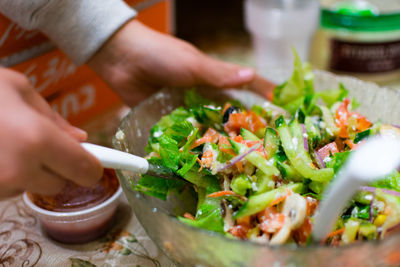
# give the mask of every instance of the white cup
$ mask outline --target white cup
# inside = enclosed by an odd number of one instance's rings
[[[246,25],[252,37],[257,69],[263,75],[276,82],[282,82],[283,77],[288,77],[293,68],[293,62],[292,47],[296,49],[299,55],[302,60],[307,60],[310,41],[313,34],[317,26],[319,18],[319,4],[318,0],[245,0],[245,13]]]

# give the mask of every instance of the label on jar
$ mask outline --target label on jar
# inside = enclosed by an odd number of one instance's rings
[[[370,43],[345,41],[336,39],[331,39],[331,45],[330,70],[335,71],[354,73],[379,73],[388,72],[400,69],[400,41],[384,42],[374,42]]]

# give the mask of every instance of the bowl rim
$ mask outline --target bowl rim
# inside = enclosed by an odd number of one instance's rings
[[[280,250],[285,249],[289,250],[304,251],[319,249],[325,249],[342,250],[350,248],[359,247],[363,245],[368,244],[375,246],[379,246],[380,244],[392,239],[400,237],[400,231],[382,239],[371,240],[367,240],[360,242],[355,242],[337,247],[318,243],[320,242],[313,242],[304,246],[285,244],[274,246],[266,244],[262,244],[248,240],[244,240],[227,238],[225,235],[215,232],[191,226],[180,221],[177,217],[162,211],[162,214],[172,221],[191,231],[197,232],[202,235],[211,236],[227,242],[238,243],[242,245],[258,248],[267,248],[273,250]],[[129,111],[122,119],[116,132],[120,131],[129,121],[135,110],[139,109],[147,104],[147,102],[158,98],[162,95],[182,91],[175,88],[165,88],[165,87],[144,100]],[[261,97],[261,96],[251,91],[234,88],[229,88],[221,91],[221,93],[229,97],[229,90],[238,91],[245,91],[248,93]],[[368,84],[372,84],[374,83],[359,80],[354,77],[335,75],[343,79],[360,81]],[[127,178],[120,170],[116,170],[117,176],[122,184]],[[132,190],[130,186],[128,189],[132,194],[140,194],[143,198],[151,197],[141,192]],[[332,74],[328,72],[318,70],[313,73],[325,76],[332,76]],[[116,144],[119,141],[114,134],[113,139],[113,147],[117,149]],[[386,87],[380,87],[375,84],[373,84],[383,90],[393,90]],[[147,202],[143,203],[150,209],[152,208]],[[140,217],[136,215],[139,221],[142,225]],[[400,91],[396,93],[400,98]],[[198,90],[199,94],[204,93],[200,90]],[[135,209],[131,207],[135,214],[136,213]],[[144,229],[147,233],[147,229],[143,226]],[[205,88],[204,86],[197,89]]]
[[[66,212],[62,212],[50,211],[42,208],[33,203],[29,197],[28,196],[28,192],[26,191],[24,192],[22,197],[24,202],[30,209],[39,214],[48,216],[61,218],[66,217],[78,216],[87,215],[102,209],[110,205],[114,202],[120,197],[122,193],[122,188],[120,184],[119,186],[115,193],[110,197],[104,201],[96,205],[89,208],[76,211]]]

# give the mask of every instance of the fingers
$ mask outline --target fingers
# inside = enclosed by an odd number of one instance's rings
[[[198,67],[195,71],[195,75],[199,83],[216,87],[221,88],[236,87],[240,87],[251,82],[255,77],[255,71],[250,68],[246,68],[233,64],[224,62],[217,60],[205,55],[201,55],[201,60]]]
[[[273,91],[276,86],[274,83],[265,79],[259,75],[257,74],[253,80],[248,84],[248,89],[261,95],[266,97],[268,100],[272,101],[273,97]]]
[[[27,183],[24,185],[24,189],[32,193],[35,193],[43,195],[54,195],[60,192],[64,188],[66,181],[64,178],[50,170],[44,166],[38,168],[36,173],[32,173],[32,175],[36,179],[26,179]]]
[[[84,150],[78,142],[71,138],[50,122],[45,121],[47,131],[46,134],[46,141],[48,145],[45,150],[44,149],[40,155],[41,161],[46,168],[59,176],[72,181],[83,186],[92,186],[100,179],[103,173],[103,169],[100,162],[93,156]]]
[[[33,87],[25,76],[15,71],[3,68],[0,68],[0,77],[12,91],[18,92],[20,96],[24,101],[26,103],[37,111],[51,120],[57,125],[71,136],[76,139],[80,141],[86,140],[87,136],[86,132],[71,125],[49,106],[46,102]]]

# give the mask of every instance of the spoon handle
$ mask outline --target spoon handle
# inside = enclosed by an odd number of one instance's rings
[[[114,149],[93,144],[87,143],[80,143],[83,148],[94,156],[102,163],[103,167],[115,169],[125,170],[140,174],[145,174],[149,169],[149,164],[147,160],[141,157],[136,156],[129,153],[124,152]]]

